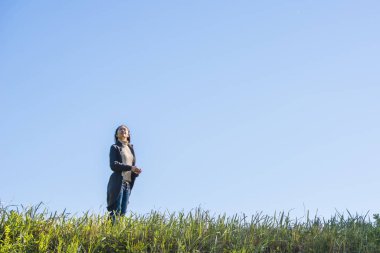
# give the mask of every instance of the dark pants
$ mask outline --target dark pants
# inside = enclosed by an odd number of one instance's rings
[[[123,183],[121,189],[121,190],[115,203],[114,206],[112,206],[110,213],[113,223],[115,222],[115,216],[118,215],[123,216],[125,215],[127,210],[127,206],[129,202],[129,197],[131,193],[130,186],[131,185],[127,183]]]

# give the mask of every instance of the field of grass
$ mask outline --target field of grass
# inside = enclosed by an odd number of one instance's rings
[[[118,219],[115,225],[105,216],[87,214],[77,217],[63,213],[59,214],[41,210],[38,206],[29,208],[18,208],[0,207],[0,252],[120,252],[260,252],[380,252],[380,218],[375,214],[372,220],[365,215],[338,214],[326,220],[318,217],[305,217],[300,220],[293,220],[284,213],[269,216],[259,213],[251,217],[235,215],[229,218],[225,215],[213,216],[207,211],[197,209],[188,213],[162,213],[153,211],[149,214],[143,215],[134,214]]]

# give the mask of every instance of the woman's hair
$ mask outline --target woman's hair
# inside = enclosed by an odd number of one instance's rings
[[[114,135],[115,144],[117,143],[118,139],[117,134],[118,130],[122,127],[124,127],[128,129],[129,135],[127,139],[129,143],[130,141],[130,132],[129,128],[125,125],[121,125],[117,127]]]

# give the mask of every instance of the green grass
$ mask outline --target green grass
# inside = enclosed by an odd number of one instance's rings
[[[292,220],[288,214],[281,213],[270,216],[259,213],[251,217],[237,215],[229,217],[225,215],[213,216],[207,211],[197,209],[188,213],[162,213],[154,211],[146,215],[133,214],[120,218],[114,226],[106,216],[94,215],[87,213],[79,217],[71,216],[67,214],[50,213],[46,210],[39,210],[40,206],[26,208],[20,208],[0,207],[0,252],[142,252],[292,252],[380,252],[380,220],[379,215],[374,215],[373,222],[365,215],[337,214],[327,220],[317,217],[306,217],[300,220]]]

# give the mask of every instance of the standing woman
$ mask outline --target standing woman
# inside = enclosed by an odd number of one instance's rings
[[[129,197],[136,178],[141,172],[141,170],[135,166],[136,159],[133,147],[130,143],[130,132],[127,126],[121,125],[116,129],[114,137],[116,142],[111,146],[109,155],[110,159],[110,167],[113,172],[110,176],[107,188],[107,210],[109,211],[113,221],[115,221],[115,215],[125,215],[127,208]]]

